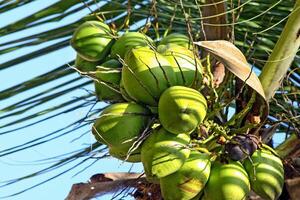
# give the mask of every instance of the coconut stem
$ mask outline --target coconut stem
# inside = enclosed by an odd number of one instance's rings
[[[283,79],[297,52],[300,45],[300,0],[297,0],[294,7],[284,28],[267,62],[263,68],[262,72],[259,77],[260,79],[266,95],[266,99],[269,100],[271,99],[275,92],[280,86]]]
[[[256,92],[253,92],[251,97],[247,104],[243,110],[232,117],[226,124],[228,126],[236,125],[238,127],[240,126],[243,119],[246,115],[251,109],[254,103],[255,103],[256,97]]]
[[[285,158],[294,152],[295,150],[300,149],[300,140],[296,133],[293,134],[281,144],[276,148],[274,149],[281,158]]]

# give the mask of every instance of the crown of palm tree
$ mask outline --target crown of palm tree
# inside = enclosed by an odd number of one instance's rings
[[[0,37],[9,39],[2,39],[0,45],[0,55],[16,53],[27,48],[26,54],[8,60],[0,64],[0,73],[6,69],[18,66],[22,68],[21,64],[39,57],[46,58],[49,53],[56,52],[69,46],[69,42],[75,29],[83,22],[89,20],[100,20],[105,22],[118,32],[126,29],[143,31],[153,38],[158,39],[169,32],[179,32],[190,36],[195,41],[214,39],[227,39],[234,43],[244,54],[249,62],[258,72],[263,69],[273,49],[294,6],[294,0],[267,0],[263,1],[251,0],[214,1],[206,0],[199,1],[177,0],[137,1],[133,0],[125,1],[118,0],[110,1],[89,0],[75,1],[66,1],[60,0],[28,16],[0,28]],[[84,107],[89,111],[86,116],[62,128],[20,144],[0,150],[0,157],[7,156],[51,141],[70,133],[75,130],[88,128],[92,121],[88,119],[98,114],[104,107],[102,103],[100,107],[93,107],[97,102],[93,92],[83,90],[82,95],[72,99],[66,98],[55,106],[47,104],[69,93],[93,83],[81,76],[66,77],[77,72],[71,68],[75,62],[71,60],[58,66],[53,69],[0,91],[0,100],[9,102],[20,94],[32,94],[22,100],[0,107],[0,120],[7,123],[0,123],[0,137],[26,128]],[[270,101],[270,112],[266,123],[272,127],[276,125],[275,132],[283,132],[288,135],[292,133],[299,133],[300,122],[299,117],[300,109],[299,105],[300,69],[300,55],[298,51],[279,89]],[[56,157],[59,161],[27,176],[7,181],[2,186],[8,186],[20,181],[46,173],[73,162],[73,166],[42,182],[37,183],[17,193],[21,193],[55,178],[83,164],[91,157],[100,152],[105,155],[108,149],[95,142],[92,147],[79,148],[60,156]],[[34,2],[27,0],[19,1],[5,0],[0,3],[0,13],[9,13],[15,9],[27,6]],[[38,87],[51,83],[50,87],[46,87],[39,93],[32,92]],[[233,77],[227,77],[227,84],[231,86],[235,82]],[[39,32],[31,31],[38,27],[42,27]],[[13,36],[21,32],[21,37],[16,38]],[[223,7],[223,11],[213,9]],[[84,157],[79,163],[74,161]],[[35,108],[43,108],[35,112]],[[67,17],[71,20],[64,21]],[[219,33],[225,30],[225,34]]]

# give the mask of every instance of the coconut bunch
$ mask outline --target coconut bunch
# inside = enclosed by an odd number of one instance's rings
[[[198,56],[193,53],[189,37],[179,33],[173,33],[156,41],[141,32],[126,32],[118,36],[107,24],[97,21],[87,21],[78,27],[71,40],[71,44],[77,53],[75,67],[79,72],[92,78],[95,82],[95,94],[100,101],[104,101],[109,104],[99,115],[92,127],[92,132],[98,142],[107,145],[110,155],[118,159],[129,162],[142,162],[146,177],[149,182],[160,184],[162,195],[165,200],[188,200],[192,199],[221,200],[237,200],[246,199],[251,189],[263,198],[272,200],[277,199],[281,192],[283,183],[283,169],[281,161],[272,150],[264,148],[258,137],[246,134],[232,135],[227,131],[215,131],[216,125],[206,118],[206,114],[210,112],[206,97],[202,93],[203,86],[202,81],[203,73],[202,64]],[[208,129],[206,134],[201,133],[203,125]]]

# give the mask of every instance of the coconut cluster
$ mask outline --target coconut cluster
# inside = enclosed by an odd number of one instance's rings
[[[140,32],[128,32],[118,35],[106,24],[98,21],[87,21],[77,28],[71,40],[71,44],[77,53],[75,67],[81,72],[89,75],[93,78],[95,86],[95,93],[99,101],[103,101],[109,104],[100,114],[92,127],[92,132],[97,141],[108,146],[110,155],[118,159],[130,162],[142,162],[147,179],[151,182],[160,184],[162,195],[165,200],[187,200],[194,199],[217,200],[237,200],[246,199],[251,189],[263,198],[272,200],[277,199],[281,192],[283,183],[283,169],[281,161],[278,157],[266,150],[262,150],[261,145],[251,137],[242,135],[232,137],[221,144],[215,140],[214,145],[207,145],[202,141],[206,138],[194,137],[200,133],[200,125],[207,121],[206,116],[208,109],[206,97],[201,93],[203,72],[201,62],[198,56],[194,54],[190,40],[187,36],[179,33],[173,33],[157,41]]]

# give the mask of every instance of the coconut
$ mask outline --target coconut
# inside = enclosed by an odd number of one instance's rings
[[[142,106],[134,103],[117,103],[109,106],[103,110],[99,117],[94,124],[92,128],[92,132],[97,140],[98,141],[109,146],[109,147],[121,149],[127,152],[131,148],[133,144],[139,137],[142,132],[146,127],[150,119],[150,111]]]
[[[109,27],[104,23],[97,21],[87,21],[82,24],[77,28],[72,37],[71,42],[72,47],[76,50],[79,55],[86,60],[91,61],[97,61],[101,60],[106,57],[109,52],[110,46],[109,44],[112,42],[112,34]]]
[[[194,131],[203,120],[206,116],[207,104],[205,99],[203,95],[199,92],[193,89],[181,86],[174,86],[167,89],[161,96],[159,100],[158,111],[159,119],[163,127],[168,131],[175,134],[185,133],[189,134]]]
[[[124,87],[124,84],[122,79],[121,78],[120,85],[120,91],[123,98],[124,99],[128,102],[134,102],[135,100],[130,97],[127,93]]]
[[[267,150],[263,149],[257,149],[251,157],[252,162],[250,159],[246,159],[244,163],[245,168],[249,176],[252,190],[258,195],[262,197],[263,199],[268,200],[273,200],[278,199],[282,191],[283,186],[284,182],[284,171],[282,162],[280,158],[276,156],[271,152]]]
[[[96,77],[98,81],[95,81],[95,89],[97,97],[100,101],[119,102],[123,102],[124,100],[122,96],[120,90],[120,86],[121,72],[122,64],[118,61],[119,60],[111,59],[102,64],[101,66],[97,66]]]
[[[78,55],[80,54],[77,54],[75,61],[75,66],[79,71],[83,72],[96,71],[96,67],[99,63],[97,62],[93,62],[85,60]]]
[[[167,45],[162,45],[158,47],[158,51],[167,58],[170,63],[174,68],[176,73],[177,85],[187,86],[188,87],[195,86],[200,89],[202,77],[202,66],[200,60],[196,57],[194,55],[192,51],[184,47],[174,44],[169,44]]]
[[[189,136],[185,134],[181,134],[175,135],[166,131],[163,127],[156,129],[151,132],[150,136],[146,139],[142,145],[141,154],[141,160],[143,164],[146,176],[149,181],[157,180],[158,179],[169,175],[179,170],[189,156],[191,150],[186,147],[190,140]]]
[[[137,162],[141,162],[141,155],[140,150],[141,148],[139,147],[132,152],[128,152],[128,149],[126,148],[121,149],[116,147],[109,147],[109,153],[111,156],[123,161],[136,163]]]
[[[129,96],[139,102],[153,106],[157,106],[158,100],[162,92],[169,87],[175,85],[176,81],[176,77],[174,72],[174,68],[170,64],[167,59],[158,53],[146,47],[138,47],[140,48],[135,48],[128,52],[125,57],[125,64],[122,69],[122,78],[125,89]]]
[[[174,44],[178,44],[176,45],[182,46],[186,48],[189,48],[191,43],[189,37],[186,36],[186,35],[179,33],[172,33],[167,36],[163,38],[162,39],[159,43],[159,45]]]
[[[149,49],[149,46],[154,44],[153,40],[149,37],[141,33],[137,32],[126,32],[128,33],[124,33],[112,46],[111,51],[111,56],[115,58],[118,58],[119,55],[122,58],[124,58],[126,53],[132,49],[132,48],[141,47],[148,47]]]
[[[171,174],[160,179],[160,185],[162,193],[164,200],[172,200],[177,199],[184,200],[188,200],[192,199],[198,195],[203,189],[209,177],[211,165],[209,160],[210,158],[208,154],[201,153],[197,151],[191,151],[189,158],[185,162],[181,168],[177,171]]]
[[[203,194],[203,190],[199,193],[193,198],[190,200],[201,200],[201,198]]]
[[[231,161],[227,164],[220,163],[219,161],[215,161],[212,166],[209,179],[204,190],[204,195],[201,200],[242,200],[246,199],[250,191],[250,184],[247,173],[240,162],[236,161]]]

